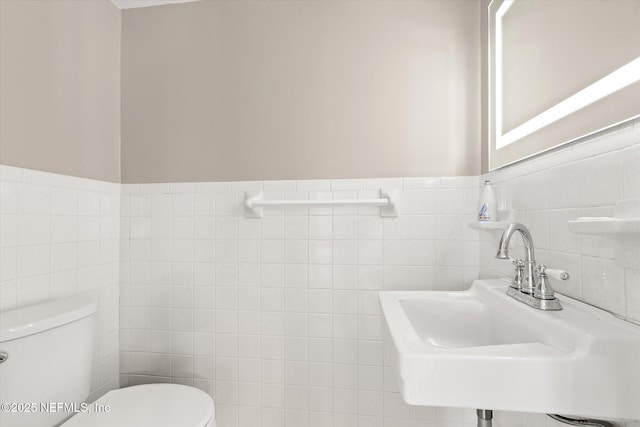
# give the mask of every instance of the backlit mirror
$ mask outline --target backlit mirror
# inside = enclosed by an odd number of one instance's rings
[[[493,170],[617,124],[640,116],[640,0],[492,0],[489,6],[489,87],[489,169]]]

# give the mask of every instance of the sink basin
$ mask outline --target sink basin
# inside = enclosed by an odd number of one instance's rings
[[[385,356],[392,367],[404,400],[411,405],[444,406],[547,413],[610,418],[640,419],[640,327],[619,319],[606,312],[567,297],[560,297],[564,309],[560,311],[541,311],[522,304],[506,295],[508,282],[504,280],[476,280],[468,291],[406,291],[380,292],[380,299],[387,326],[385,334]]]

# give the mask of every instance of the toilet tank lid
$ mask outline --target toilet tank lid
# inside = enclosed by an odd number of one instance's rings
[[[0,313],[0,343],[9,341],[64,325],[91,315],[97,311],[97,305],[93,298],[83,295],[60,299],[16,309]]]

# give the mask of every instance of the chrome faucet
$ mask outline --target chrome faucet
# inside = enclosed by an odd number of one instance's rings
[[[548,281],[549,276],[563,280],[569,279],[569,274],[564,271],[548,269],[545,265],[536,266],[534,246],[531,234],[527,227],[520,223],[512,223],[505,230],[501,238],[496,258],[501,259],[511,260],[516,268],[514,277],[507,291],[507,295],[532,307],[543,310],[561,310],[562,307]],[[508,246],[513,235],[516,231],[520,233],[524,243],[525,251],[525,261],[510,258]]]
[[[526,273],[519,284],[512,282],[512,287],[527,294],[533,295],[536,283],[535,274],[535,269],[536,265],[533,240],[530,232],[527,227],[520,223],[512,223],[507,227],[500,240],[498,253],[496,254],[496,258],[510,260],[508,246],[513,235],[517,230],[521,235],[524,243],[525,251],[525,263]]]

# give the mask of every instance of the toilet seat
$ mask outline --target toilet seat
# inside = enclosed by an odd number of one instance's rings
[[[78,413],[60,426],[62,427],[215,427],[215,411],[213,399],[204,392],[193,387],[174,384],[149,384],[129,387],[111,391],[89,405],[88,412]],[[109,412],[98,412],[98,407],[110,407]]]

